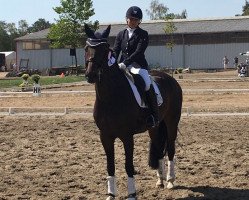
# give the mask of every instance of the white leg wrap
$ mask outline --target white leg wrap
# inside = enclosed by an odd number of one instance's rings
[[[107,177],[108,187],[108,194],[113,194],[115,197],[117,195],[117,191],[116,180],[115,176],[109,176]]]
[[[163,179],[161,180],[166,180],[166,171],[165,158],[163,158],[159,160],[159,167],[157,171],[157,174],[158,178]]]
[[[168,170],[167,177],[167,181],[169,181],[173,182],[175,179],[174,165],[174,161],[168,161]]]
[[[136,193],[135,183],[135,179],[130,177],[128,177],[128,195]]]

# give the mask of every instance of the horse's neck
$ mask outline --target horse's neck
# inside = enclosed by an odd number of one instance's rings
[[[124,98],[119,98],[124,95],[121,94],[128,92],[127,91],[128,86],[127,81],[122,73],[118,68],[117,64],[116,63],[112,66],[110,66],[108,70],[106,70],[102,73],[101,73],[98,81],[95,85],[96,94],[96,98],[100,101],[108,103],[108,102],[119,101],[117,100]]]

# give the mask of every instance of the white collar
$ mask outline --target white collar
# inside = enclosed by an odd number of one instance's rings
[[[132,29],[129,27],[127,28],[128,34],[129,39],[130,39],[134,32],[136,28]]]
[[[127,29],[128,31],[133,33],[136,29],[136,28],[133,29],[129,27],[127,27]]]

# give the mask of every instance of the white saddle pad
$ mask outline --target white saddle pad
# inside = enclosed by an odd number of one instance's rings
[[[134,95],[137,102],[140,107],[146,108],[147,106],[143,100],[142,99],[138,91],[136,86],[135,85],[130,79],[126,77],[132,89]],[[157,85],[154,80],[150,79],[152,80],[152,84],[154,88],[156,96],[157,96],[157,101],[159,107],[163,102],[163,99],[161,95],[160,91]]]

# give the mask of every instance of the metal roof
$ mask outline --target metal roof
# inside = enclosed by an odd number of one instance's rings
[[[190,34],[211,33],[234,32],[249,32],[249,16],[236,16],[238,17],[222,18],[218,18],[196,19],[174,19],[173,22],[177,29],[174,33],[177,34]],[[148,31],[149,35],[161,35],[165,34],[164,29],[166,21],[162,20],[154,20],[152,21],[146,21],[141,23],[140,27]],[[33,33],[20,37],[16,39],[17,41],[24,40],[33,40],[46,39],[49,29],[46,29],[41,31]],[[110,23],[112,26],[110,34],[110,37],[115,37],[118,33],[118,32],[126,27],[126,23]],[[110,24],[106,23],[104,24],[100,24],[99,31],[103,30]]]

